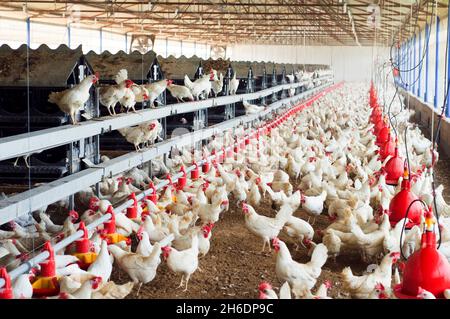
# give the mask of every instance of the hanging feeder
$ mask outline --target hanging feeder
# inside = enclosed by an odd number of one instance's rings
[[[178,177],[177,186],[177,190],[183,190],[187,183],[187,175],[184,166],[181,166],[180,171],[181,171],[183,175],[179,178]]]
[[[129,245],[131,244],[131,240],[127,237],[123,235],[116,232],[116,229],[115,214],[112,206],[110,205],[107,210],[106,213],[112,214],[111,215],[111,219],[104,223],[104,229],[102,233],[102,237],[106,240],[108,244],[115,244],[119,242],[124,241]]]
[[[54,251],[49,240],[44,245],[43,251],[49,251],[49,257],[45,262],[39,263],[40,267],[40,273],[38,277],[37,275],[32,283],[33,293],[33,297],[37,297],[52,296],[58,295],[60,290],[58,279],[56,275],[56,269],[54,255]]]
[[[397,224],[397,222],[406,217],[406,215],[409,205],[408,217],[409,221],[407,221],[406,226],[407,229],[411,228],[415,225],[419,225],[421,221],[422,209],[420,203],[416,202],[411,205],[413,201],[417,200],[418,198],[410,189],[410,182],[407,168],[405,163],[403,180],[401,186],[401,191],[394,196],[391,201],[389,207],[389,218],[390,222],[393,227]]]
[[[425,213],[425,222],[421,240],[421,248],[409,257],[403,270],[403,281],[394,287],[394,293],[397,298],[404,299],[417,299],[420,289],[424,289],[432,293],[437,298],[444,298],[443,294],[446,289],[450,289],[450,265],[447,259],[442,253],[437,250],[436,243],[436,235],[434,231],[435,221],[433,216],[431,206]]]
[[[203,163],[202,168],[202,172],[204,173],[208,173],[210,169],[210,162],[205,158],[206,161]]]
[[[395,150],[397,142],[397,140],[394,142],[391,138],[390,132],[388,135],[388,140],[385,144],[381,146],[380,153],[380,155],[383,162],[388,156],[394,156],[395,154]]]
[[[0,299],[13,299],[13,291],[9,274],[8,275],[7,271],[5,267],[1,267],[3,268],[0,268],[0,278],[3,279],[4,279],[4,285],[1,289],[0,287]]]
[[[88,232],[83,221],[81,221],[78,230],[83,230],[83,237],[75,241],[76,252],[71,254],[79,259],[78,264],[81,269],[87,270],[91,264],[95,261],[97,257],[96,253],[91,251],[91,243],[88,237]]]
[[[152,192],[151,194],[146,196],[145,198],[148,200],[152,201],[155,204],[157,204],[158,197],[157,195],[156,188],[153,182],[150,182],[149,187],[151,190],[152,188]]]
[[[199,168],[197,163],[195,162],[193,162],[193,164],[195,167],[191,172],[191,180],[196,180],[198,179],[200,175],[199,174]]]
[[[398,186],[398,180],[402,175],[404,171],[404,160],[399,156],[398,151],[398,145],[396,145],[395,150],[395,155],[386,163],[385,168],[384,168],[387,174],[386,175],[386,184],[394,186]]]
[[[382,145],[383,145],[388,142],[389,136],[391,130],[389,126],[385,125],[379,130],[377,135],[376,136],[376,140],[375,144],[379,146]]]
[[[133,191],[127,198],[133,200],[133,205],[127,208],[127,211],[126,216],[131,219],[135,219],[137,218],[138,210],[138,201],[137,201],[135,193]]]

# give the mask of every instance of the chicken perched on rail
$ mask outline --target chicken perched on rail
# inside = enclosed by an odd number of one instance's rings
[[[267,108],[265,107],[267,106],[260,106],[253,104],[248,103],[247,101],[243,101],[243,105],[245,109],[247,115],[248,114],[254,114],[259,112]]]
[[[220,92],[221,94],[223,87],[223,82],[224,78],[222,73],[221,72],[218,78],[217,73],[217,71],[213,69],[212,71],[213,73],[213,79],[211,83],[212,90],[214,93],[215,97],[217,97]]]
[[[100,103],[107,108],[110,115],[116,115],[115,110],[115,105],[123,98],[126,93],[134,83],[128,79],[128,73],[126,69],[122,69],[115,75],[114,79],[117,85],[111,85],[100,88]]]
[[[239,79],[236,78],[236,73],[235,71],[231,80],[230,78],[229,89],[229,94],[231,95],[235,95],[237,92],[239,85],[240,82]]]
[[[142,124],[138,126],[132,127],[123,128],[118,130],[121,135],[124,136],[127,141],[135,146],[136,151],[141,151],[140,145],[154,139],[155,133],[157,137],[157,131],[158,125],[153,122],[148,123],[150,124],[144,125]]]
[[[170,83],[167,87],[168,90],[175,99],[179,102],[185,102],[184,99],[188,99],[190,101],[194,101],[194,98],[192,94],[190,89],[188,87],[174,84]]]
[[[60,92],[51,92],[47,100],[51,103],[57,104],[60,110],[70,115],[73,125],[78,124],[76,120],[75,116],[78,110],[84,107],[90,96],[90,87],[98,81],[98,74],[94,75],[90,75],[85,78],[78,84],[73,87]]]
[[[210,74],[205,74],[203,75],[198,79],[193,82],[191,81],[187,75],[185,75],[184,80],[184,85],[188,88],[189,88],[194,98],[197,100],[203,95],[205,99],[208,98],[211,90],[211,82],[209,81],[213,80],[213,74],[211,71]]]
[[[156,99],[166,90],[166,89],[169,84],[173,83],[173,81],[171,80],[164,79],[159,81],[147,84],[144,85],[147,90],[149,93],[149,97],[148,99],[150,103],[150,107],[154,108],[155,106],[154,102],[159,100]]]

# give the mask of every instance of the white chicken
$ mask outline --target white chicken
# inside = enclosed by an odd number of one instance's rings
[[[60,110],[70,115],[73,125],[78,124],[75,117],[77,111],[84,107],[90,96],[90,89],[92,85],[98,81],[98,75],[90,75],[83,79],[80,83],[69,89],[59,92],[51,92],[49,96],[48,101],[51,103],[57,104]]]

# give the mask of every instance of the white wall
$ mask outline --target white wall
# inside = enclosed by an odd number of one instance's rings
[[[336,81],[367,81],[371,79],[371,74],[373,57],[377,56],[377,50],[384,60],[388,60],[388,50],[385,48],[380,48],[349,46],[306,46],[274,45],[242,45],[240,44],[227,47],[227,57],[232,60],[249,61],[261,61],[283,63],[325,64],[330,65],[334,71]]]

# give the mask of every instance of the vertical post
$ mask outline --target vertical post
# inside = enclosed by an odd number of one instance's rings
[[[180,52],[181,50],[180,55],[180,56],[183,55],[183,40],[180,40]]]
[[[414,68],[412,72],[413,79],[412,82],[413,82],[412,86],[411,91],[414,95],[415,91],[416,85],[416,68],[415,68],[417,64],[416,59],[416,34],[414,34],[413,41],[413,66]]]
[[[439,39],[440,19],[437,15],[436,18],[436,41],[435,46],[436,44],[436,48],[435,55],[436,53],[435,62],[435,72],[434,101],[434,107],[437,108],[438,104],[438,92],[439,72]]]
[[[421,32],[419,29],[419,38],[418,43],[419,41],[418,52],[418,60],[421,61],[420,65],[418,69],[418,81],[417,96],[420,97],[421,97],[421,76],[423,65],[423,60],[422,62],[423,54],[421,51],[421,45],[422,47],[421,38]]]
[[[411,36],[410,43],[409,58],[409,62],[410,60],[408,71],[409,69],[409,79],[408,84],[409,86],[409,90],[412,94],[412,85],[413,81],[414,81],[412,68],[414,67],[413,53],[414,47],[414,40]]]
[[[126,32],[124,36],[125,44],[125,53],[128,53],[128,46],[127,48],[128,44],[128,37]]]
[[[100,53],[104,52],[103,51],[103,42],[102,44],[103,40],[103,36],[102,27],[101,27],[99,32],[100,40]]]
[[[430,27],[427,23],[425,27],[424,50],[426,50],[425,59],[425,80],[424,97],[424,101],[428,103],[428,93],[429,73],[429,46],[428,48],[430,33]]]
[[[446,88],[444,92],[444,94],[448,95],[447,90],[447,88],[450,82],[450,50],[447,50],[447,56],[445,57],[447,62],[447,68],[446,73],[447,77]],[[447,18],[447,46],[450,47],[450,18]],[[447,95],[446,104],[446,117],[450,117],[450,113],[449,100]],[[450,14],[450,7],[448,10],[448,14]]]
[[[68,47],[71,48],[71,26],[69,22],[67,25],[68,42]]]
[[[166,57],[168,57],[169,56],[168,51],[168,38],[166,38],[166,47],[165,45]]]
[[[31,43],[31,21],[29,16],[26,20],[26,27],[27,43],[28,47],[30,47]]]

